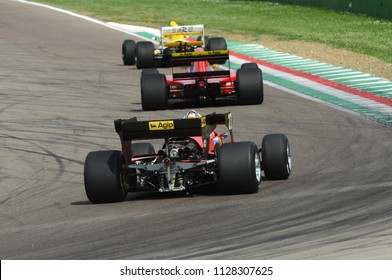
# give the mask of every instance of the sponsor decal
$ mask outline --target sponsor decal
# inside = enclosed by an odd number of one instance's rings
[[[169,120],[165,121],[150,121],[149,124],[149,130],[173,130],[174,128],[174,121],[172,120]]]
[[[206,125],[206,117],[204,116],[202,117],[201,118],[201,127],[205,127]]]
[[[172,57],[187,57],[191,56],[198,57],[206,56],[223,55],[228,55],[228,50],[216,50],[214,51],[210,51],[192,52],[186,52],[172,53]]]
[[[227,116],[229,124],[228,122],[228,127],[231,131],[232,127],[232,116],[231,111]]]

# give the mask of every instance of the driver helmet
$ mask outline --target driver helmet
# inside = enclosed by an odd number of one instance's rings
[[[174,21],[172,21],[168,24],[171,26],[178,26],[176,22]]]
[[[187,119],[201,118],[201,115],[197,112],[195,110],[192,110],[188,111],[186,115],[182,118]]]

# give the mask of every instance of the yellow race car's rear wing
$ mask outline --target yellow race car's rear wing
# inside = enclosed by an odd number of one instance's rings
[[[181,43],[186,43],[186,46],[205,46],[204,37],[204,25],[185,25],[183,26],[173,26],[161,27],[161,42],[163,47],[181,47]]]
[[[194,47],[200,47],[204,46],[204,42],[202,41],[177,41],[173,42],[169,42],[165,43],[164,47],[175,48],[181,48],[181,47],[185,48],[189,46]]]

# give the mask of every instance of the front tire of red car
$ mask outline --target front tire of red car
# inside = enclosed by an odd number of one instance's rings
[[[262,164],[264,171],[265,177],[269,180],[279,180],[286,179],[290,176],[292,167],[290,148],[288,138],[283,134],[270,134],[265,136],[262,141]]]
[[[207,46],[206,49],[210,51],[223,50],[227,50],[227,45],[226,40],[222,37],[211,37],[213,38],[209,38],[207,42]],[[225,59],[221,59],[223,60],[217,60],[209,61],[210,64],[222,64],[226,63],[227,60]]]
[[[261,163],[257,145],[252,142],[236,142],[232,143],[226,143],[221,146],[219,150],[218,161],[218,185],[221,191],[225,194],[246,194],[258,192],[261,181]]]
[[[243,105],[262,104],[264,100],[264,94],[262,72],[260,68],[252,66],[248,66],[237,70],[236,75],[236,90],[238,97],[239,103]]]

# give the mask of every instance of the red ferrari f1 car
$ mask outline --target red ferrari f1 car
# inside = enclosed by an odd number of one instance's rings
[[[223,98],[228,98],[236,100],[242,105],[255,104],[262,104],[264,99],[263,79],[261,69],[254,63],[244,63],[239,70],[234,71],[230,70],[229,50],[204,51],[201,47],[192,52],[175,53],[171,54],[172,75],[166,75],[159,73],[157,69],[143,69],[141,76],[141,98],[143,110],[160,110],[167,109],[170,100],[190,100],[198,102],[210,101],[214,102]],[[217,68],[217,65],[222,64],[228,62],[228,69]],[[178,66],[187,66],[184,72],[184,67]]]
[[[264,136],[260,149],[254,142],[234,142],[232,126],[232,113],[218,114],[214,113],[197,118],[191,118],[145,121],[139,121],[135,118],[129,119],[119,119],[114,121],[115,129],[121,140],[122,150],[99,151],[91,152],[87,155],[84,166],[84,179],[85,189],[88,199],[93,203],[103,203],[125,201],[128,192],[144,191],[167,192],[183,191],[195,186],[206,185],[217,185],[223,194],[231,194],[254,193],[258,192],[262,177],[262,169],[266,178],[274,180],[287,179],[291,172],[291,158],[288,138],[282,134],[272,134]],[[138,140],[151,140],[154,139],[164,139],[157,153],[151,142],[134,142]],[[218,125],[224,125],[226,132],[218,133],[216,129]]]

